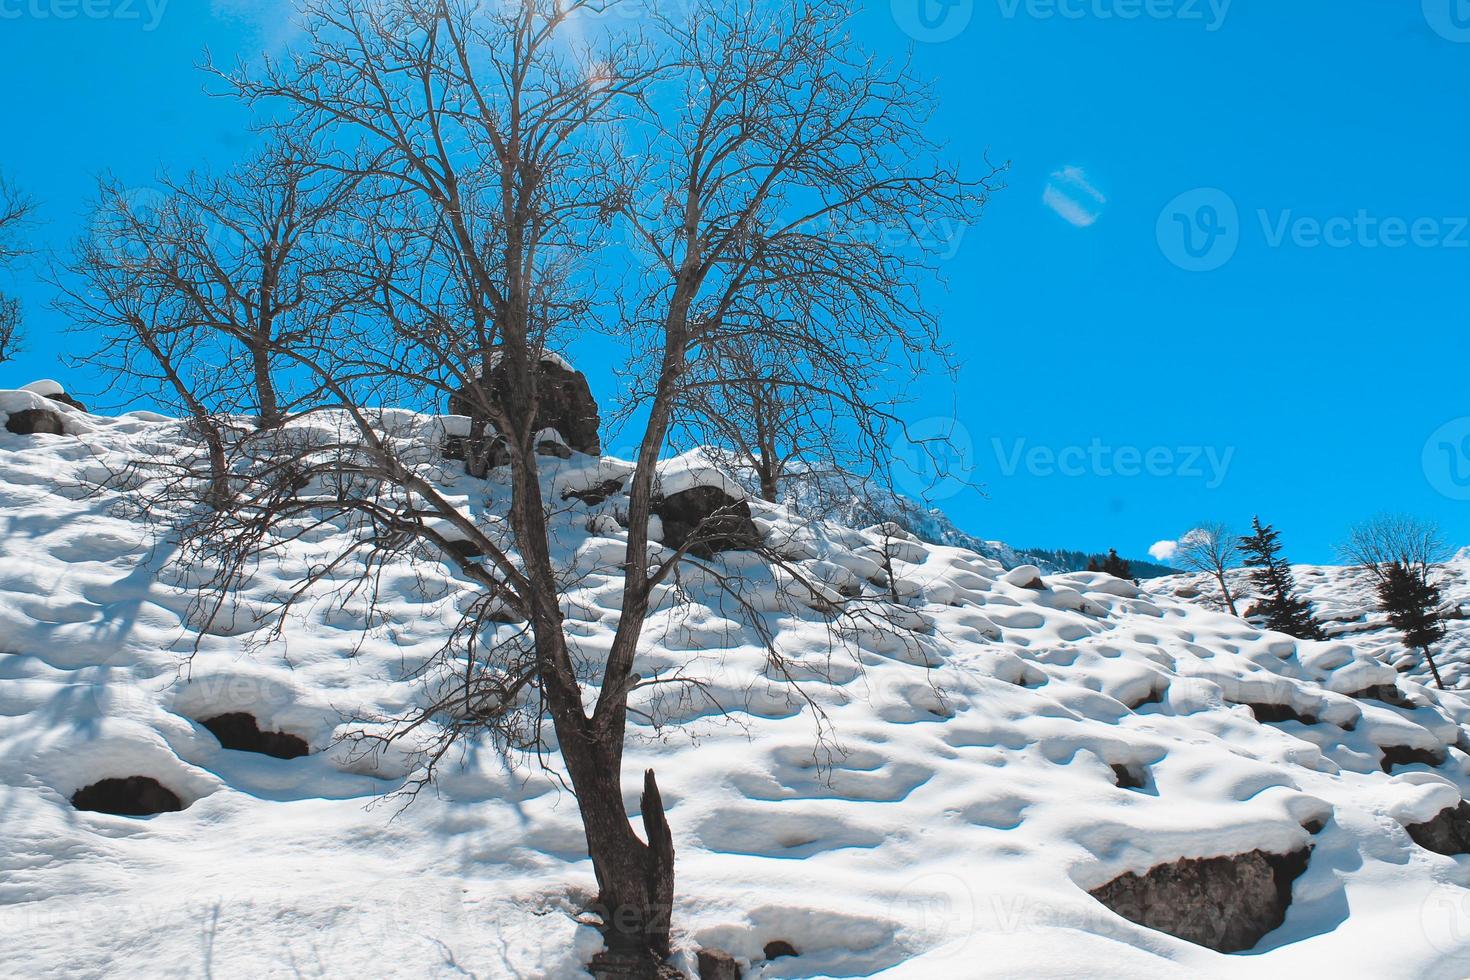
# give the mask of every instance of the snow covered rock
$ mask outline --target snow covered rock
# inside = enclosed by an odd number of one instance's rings
[[[662,541],[667,547],[678,550],[688,544],[689,553],[708,559],[721,552],[749,550],[759,547],[762,539],[753,521],[749,505],[746,501],[732,497],[718,486],[701,485],[658,497],[653,503],[653,511],[662,523]]]
[[[121,778],[108,778],[78,790],[73,796],[71,802],[76,809],[122,816],[149,816],[182,810],[183,805],[178,796],[151,777],[134,776]]]
[[[1412,839],[1421,846],[1436,853],[1448,856],[1470,854],[1470,804],[1462,801],[1457,806],[1444,809],[1428,822],[1406,826],[1406,830]]]
[[[1287,855],[1278,855],[1259,850],[1236,856],[1183,860],[1154,868],[1142,875],[1129,873],[1091,892],[1099,901],[1131,921],[1220,952],[1236,952],[1253,948],[1263,937],[1283,924],[1291,900],[1292,884],[1307,868],[1311,849],[1304,848]]]
[[[595,456],[601,455],[599,409],[585,375],[557,355],[543,355],[538,368],[537,389],[538,405],[536,422],[538,450],[544,443],[553,454],[559,455],[563,449]],[[497,358],[490,380],[490,406],[477,406],[475,394],[467,388],[450,397],[448,408],[451,415],[474,418],[480,416],[489,417],[491,408],[507,395],[505,375]],[[498,459],[492,455],[492,465],[502,465],[506,458],[502,455]],[[560,439],[546,435],[545,430],[553,430]]]

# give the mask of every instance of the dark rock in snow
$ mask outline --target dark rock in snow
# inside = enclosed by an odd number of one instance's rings
[[[297,736],[279,732],[263,732],[259,730],[257,721],[252,715],[244,713],[229,713],[205,720],[200,723],[213,734],[224,748],[261,754],[283,759],[292,759],[310,754],[309,744]]]
[[[69,395],[64,392],[58,392],[53,394],[45,396],[51,400],[59,403],[64,404],[83,412],[87,412],[85,405],[78,400]]]
[[[1381,746],[1382,754],[1381,768],[1385,772],[1391,772],[1394,766],[1403,766],[1422,764],[1435,769],[1445,763],[1447,756],[1442,750],[1430,750],[1399,745]]]
[[[1417,707],[1395,684],[1379,684],[1346,696],[1361,700],[1366,699],[1374,700],[1389,705],[1409,709],[1413,709]]]
[[[655,962],[651,955],[636,956],[603,951],[594,957],[587,969],[595,980],[688,980],[683,973],[669,964]]]
[[[1092,896],[1118,914],[1138,924],[1224,953],[1252,949],[1263,937],[1281,925],[1291,901],[1292,883],[1306,870],[1311,848],[1304,848],[1287,856],[1275,855],[1258,850],[1236,856],[1185,860],[1153,868],[1141,877],[1130,872],[1091,892]]]
[[[1411,838],[1422,847],[1440,854],[1450,856],[1470,853],[1470,804],[1463,801],[1456,807],[1446,808],[1429,821],[1405,827]]]
[[[781,957],[798,956],[799,952],[790,942],[783,940],[774,940],[766,944],[763,951],[765,959],[770,960],[776,959]]]
[[[697,486],[654,500],[652,508],[663,524],[663,544],[676,550],[690,542],[689,553],[707,559],[720,552],[756,549],[763,541],[753,521],[749,505],[744,501],[735,499],[717,487]]]
[[[581,490],[568,489],[562,494],[563,499],[576,499],[588,506],[595,506],[604,502],[609,498],[623,489],[624,481],[620,479],[609,479],[589,488]]]
[[[1257,720],[1264,723],[1279,723],[1289,721],[1294,721],[1308,726],[1318,724],[1319,719],[1312,715],[1298,712],[1292,706],[1283,704],[1253,703],[1247,703]]]
[[[535,430],[555,429],[565,442],[565,447],[552,443],[558,455],[566,449],[596,456],[601,455],[599,410],[585,375],[569,369],[553,359],[542,359],[538,372],[538,407]],[[464,389],[449,398],[449,414],[476,418],[489,418],[508,390],[504,367],[498,367],[492,371],[486,396],[490,402],[478,404],[471,388]],[[502,450],[492,452],[492,465],[505,465],[509,454]]]
[[[9,414],[5,427],[11,433],[20,435],[51,434],[58,435],[65,434],[61,414],[45,409],[27,409]]]
[[[71,798],[72,805],[79,810],[126,816],[148,816],[166,812],[177,812],[184,808],[178,796],[151,777],[133,776],[133,777],[105,779],[77,791]]]
[[[471,541],[460,539],[447,541],[449,551],[460,558],[471,559],[483,556],[483,551]]]
[[[1110,767],[1114,772],[1116,784],[1119,788],[1128,789],[1144,789],[1148,785],[1142,767],[1132,767],[1118,764],[1114,764]]]
[[[719,949],[700,949],[697,954],[698,973],[700,980],[740,980],[740,966],[733,956]]]

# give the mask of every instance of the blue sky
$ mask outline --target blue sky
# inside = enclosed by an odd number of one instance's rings
[[[955,392],[928,386],[912,420],[957,429],[983,496],[963,488],[937,502],[972,532],[1022,545],[1107,549],[1136,555],[1208,518],[1246,524],[1254,512],[1281,527],[1292,558],[1327,561],[1348,524],[1382,509],[1436,517],[1458,544],[1470,544],[1470,305],[1465,300],[1470,271],[1470,99],[1470,0],[877,0],[857,15],[857,32],[871,48],[899,57],[911,45],[918,68],[937,82],[941,106],[932,124],[958,160],[1012,162],[1006,183],[976,226],[949,230],[948,291],[932,297],[965,368]],[[196,65],[206,44],[222,59],[280,44],[289,34],[274,0],[0,0],[0,85],[5,93],[0,170],[41,202],[38,244],[59,249],[80,233],[95,174],[106,169],[133,186],[149,187],[156,169],[225,163],[249,145],[245,114],[230,101],[208,97]],[[113,406],[128,399],[64,365],[64,354],[86,340],[66,335],[33,268],[19,270],[5,285],[26,303],[31,349],[0,369],[0,388],[48,375]],[[611,378],[593,378],[609,398]]]

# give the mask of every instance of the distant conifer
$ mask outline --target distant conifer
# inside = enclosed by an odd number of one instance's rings
[[[1124,580],[1134,580],[1130,562],[1120,557],[1115,549],[1111,549],[1100,567],[1100,571]]]
[[[1395,562],[1387,567],[1377,587],[1381,608],[1387,614],[1390,624],[1402,633],[1405,646],[1422,652],[1440,689],[1445,688],[1431,652],[1431,646],[1446,636],[1447,629],[1440,614],[1442,599],[1440,589],[1423,574],[1419,573],[1400,562]]]
[[[1253,534],[1241,538],[1240,547],[1245,556],[1244,565],[1251,569],[1251,582],[1261,597],[1247,615],[1264,615],[1269,629],[1304,639],[1322,640],[1327,638],[1313,614],[1309,602],[1297,594],[1295,581],[1290,566],[1280,554],[1279,532],[1256,517],[1252,521]]]

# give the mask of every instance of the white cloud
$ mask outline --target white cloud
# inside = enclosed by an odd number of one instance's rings
[[[1099,219],[1108,200],[1090,181],[1085,171],[1080,167],[1066,166],[1052,173],[1042,196],[1043,203],[1067,222],[1078,228],[1089,227]]]
[[[1168,562],[1173,558],[1179,548],[1179,542],[1174,540],[1162,540],[1157,542],[1149,548],[1148,553],[1155,561]]]

